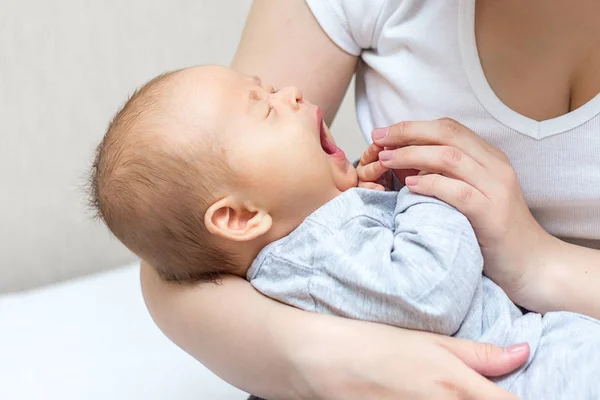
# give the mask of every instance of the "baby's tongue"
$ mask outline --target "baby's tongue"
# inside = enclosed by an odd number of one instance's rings
[[[334,155],[339,156],[343,155],[345,158],[345,154],[342,149],[337,146],[330,137],[332,136],[327,126],[324,123],[322,127],[321,138],[321,144],[324,151],[326,153],[329,155]]]

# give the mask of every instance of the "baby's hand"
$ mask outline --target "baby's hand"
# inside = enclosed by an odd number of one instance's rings
[[[362,155],[357,167],[358,181],[359,179],[358,187],[383,191],[392,189],[392,184],[393,182],[390,170],[382,165],[378,157],[379,153],[385,149],[373,142],[365,151]]]

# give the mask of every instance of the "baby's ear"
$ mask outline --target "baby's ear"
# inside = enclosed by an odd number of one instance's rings
[[[231,196],[225,198],[217,201],[209,207],[205,214],[205,225],[210,232],[223,238],[235,241],[250,241],[264,234],[269,231],[272,225],[272,217],[264,210],[252,207],[240,201]]]

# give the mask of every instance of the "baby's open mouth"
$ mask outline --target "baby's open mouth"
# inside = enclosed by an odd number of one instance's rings
[[[331,155],[335,154],[338,149],[336,145],[331,142],[327,136],[324,123],[322,121],[320,131],[320,137],[321,145],[323,149],[327,154]]]
[[[320,140],[321,146],[324,152],[329,155],[337,158],[341,158],[345,159],[345,154],[342,149],[341,149],[331,140],[330,140],[328,135],[329,133],[328,129],[322,119],[322,115],[319,109],[318,116],[318,120],[320,132]]]

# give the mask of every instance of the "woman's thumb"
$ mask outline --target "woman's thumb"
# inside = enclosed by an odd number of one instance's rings
[[[530,346],[526,343],[516,344],[505,348],[486,343],[479,343],[466,340],[451,338],[447,338],[441,342],[442,346],[451,352],[460,359],[468,366],[482,375],[491,377],[503,375],[513,371],[525,363],[529,357],[530,351]]]

